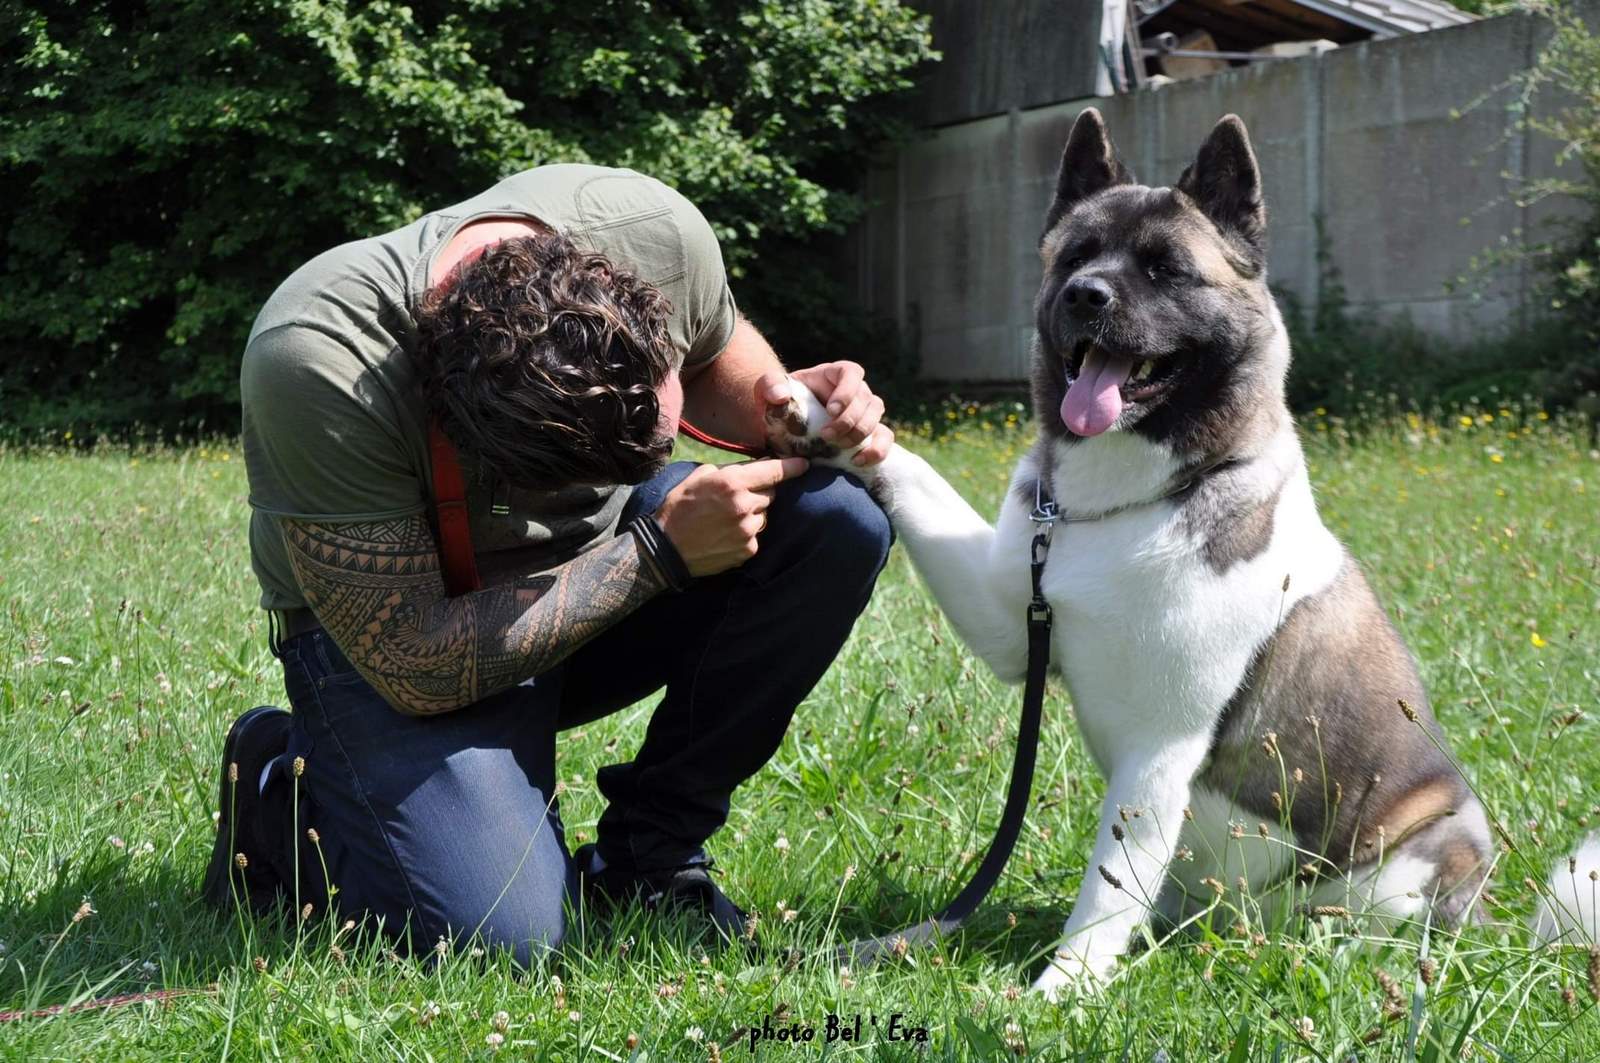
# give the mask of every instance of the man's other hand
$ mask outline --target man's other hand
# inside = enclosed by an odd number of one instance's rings
[[[743,564],[759,551],[758,535],[766,528],[768,510],[777,484],[804,473],[810,465],[803,457],[760,460],[721,467],[701,466],[669,493],[654,517],[678,551],[693,577],[713,575]]]
[[[881,423],[885,408],[883,401],[874,394],[864,378],[864,370],[859,364],[849,361],[835,361],[795,371],[790,375],[807,386],[824,406],[831,418],[819,431],[821,438],[846,450],[859,444],[861,448],[852,459],[855,465],[864,466],[881,462],[887,455],[894,441],[894,433]],[[788,402],[790,384],[783,374],[768,372],[759,379],[756,390],[759,399],[770,406]]]

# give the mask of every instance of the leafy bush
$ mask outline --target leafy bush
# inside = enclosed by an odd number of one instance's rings
[[[278,282],[308,257],[336,243],[398,226],[526,167],[559,160],[629,165],[675,184],[713,220],[734,275],[760,273],[760,285],[735,283],[748,310],[787,344],[836,350],[844,332],[807,337],[830,280],[812,256],[762,254],[840,230],[858,211],[856,160],[896,128],[892,95],[932,55],[926,19],[893,0],[706,0],[669,6],[628,0],[418,0],[409,4],[339,0],[93,0],[69,5],[47,0],[11,0],[0,12],[0,240],[0,358],[0,413],[12,433],[51,427],[190,429],[202,423],[226,430],[236,421],[236,364],[253,315]],[[805,317],[785,307],[785,291],[809,292]]]

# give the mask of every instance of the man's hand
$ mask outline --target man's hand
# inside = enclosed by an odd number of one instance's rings
[[[654,516],[694,577],[713,575],[741,565],[758,552],[758,535],[766,528],[767,512],[777,485],[804,472],[810,464],[803,458],[764,459],[722,467],[701,466],[670,492]]]
[[[863,367],[851,361],[837,361],[794,371],[790,375],[805,385],[824,405],[831,418],[820,430],[820,437],[845,449],[863,444],[852,460],[857,467],[876,464],[886,457],[894,441],[894,432],[881,422],[885,408],[882,400],[873,393],[865,381]],[[757,399],[768,405],[784,405],[790,398],[790,384],[783,373],[768,372],[762,375],[756,386]]]

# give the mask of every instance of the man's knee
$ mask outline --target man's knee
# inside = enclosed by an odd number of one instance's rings
[[[477,928],[475,935],[489,951],[508,951],[517,965],[525,969],[534,968],[564,943],[567,928],[563,905],[557,903],[546,907],[530,920],[520,913],[508,914],[505,918],[493,913]]]
[[[858,478],[833,468],[813,467],[793,482],[792,512],[784,515],[793,525],[793,533],[809,547],[811,555],[826,564],[833,571],[852,574],[868,581],[874,580],[884,564],[893,541],[890,521]]]
[[[547,743],[553,744],[553,729],[541,723],[520,728],[515,744],[494,749],[489,743],[507,740],[488,732],[517,724],[517,709],[552,710],[552,704],[507,693],[463,711],[481,714],[481,720],[441,718],[440,728],[459,724],[462,729],[450,735],[450,745],[463,745],[432,763],[419,784],[393,804],[386,803],[385,851],[393,853],[386,868],[379,853],[369,863],[387,885],[378,899],[385,905],[409,907],[412,924],[462,945],[474,939],[490,952],[508,951],[524,966],[561,944],[565,931],[565,907],[576,882],[553,799],[543,796],[555,788]]]
[[[529,875],[522,875],[499,890],[488,891],[478,887],[489,884],[473,882],[460,884],[457,892],[440,900],[427,922],[444,928],[458,952],[478,945],[490,953],[508,952],[519,967],[528,968],[539,964],[548,954],[562,947],[567,931],[567,905],[571,895],[565,871],[542,866]]]

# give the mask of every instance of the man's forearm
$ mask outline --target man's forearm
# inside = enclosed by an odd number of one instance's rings
[[[697,428],[721,439],[756,447],[765,447],[764,406],[756,401],[755,385],[763,374],[783,371],[783,366],[772,348],[751,323],[741,317],[728,344],[715,361],[684,382],[684,417]]]
[[[434,538],[424,518],[419,516],[378,524],[325,524],[293,520],[282,521],[286,543],[300,585],[320,622],[364,677],[399,711],[420,716],[462,708],[550,668],[664,588],[656,569],[641,555],[634,536],[626,533],[546,573],[453,598],[445,597]]]

